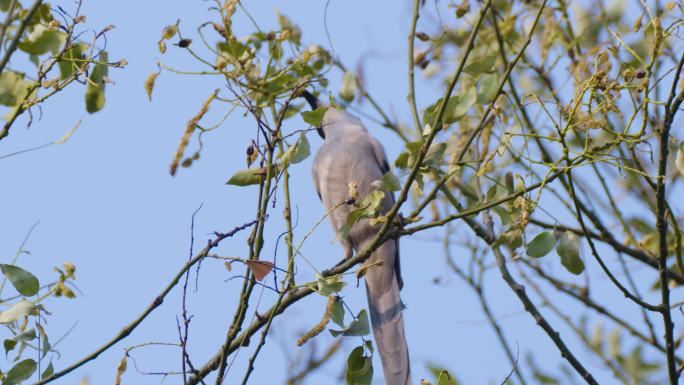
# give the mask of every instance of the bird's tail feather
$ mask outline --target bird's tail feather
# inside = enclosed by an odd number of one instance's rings
[[[402,312],[403,306],[400,297],[400,290],[394,267],[394,261],[396,250],[395,242],[386,242],[374,252],[368,262],[372,264],[377,261],[383,261],[383,265],[371,267],[365,275],[367,293],[372,327],[378,351],[381,357],[385,379],[387,385],[411,385],[410,365],[408,353],[408,348],[404,332],[404,324]]]

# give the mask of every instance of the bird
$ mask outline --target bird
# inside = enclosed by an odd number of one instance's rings
[[[321,126],[316,128],[324,141],[315,156],[312,169],[313,181],[319,197],[328,212],[333,229],[337,234],[346,223],[348,215],[356,208],[352,205],[340,203],[349,200],[350,186],[358,190],[358,197],[363,198],[377,189],[379,179],[391,170],[384,149],[379,140],[370,134],[358,117],[330,105],[324,114]],[[403,287],[399,254],[399,239],[389,239],[376,249],[363,265],[369,267],[364,277],[372,330],[381,359],[386,385],[408,385],[412,384],[408,348],[405,336],[403,313],[404,306],[400,297],[400,291]],[[344,251],[345,258],[351,258],[354,251],[359,252],[372,243],[381,226],[372,226],[370,219],[362,219],[352,226],[345,237],[338,237]],[[379,213],[384,214],[391,209],[395,201],[392,192],[385,192]],[[313,94],[305,90],[302,95],[314,110],[322,105]]]

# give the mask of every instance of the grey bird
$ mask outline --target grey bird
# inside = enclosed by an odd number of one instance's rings
[[[318,132],[325,141],[316,154],[313,164],[313,178],[315,187],[322,202],[327,210],[339,205],[328,217],[336,234],[347,221],[348,214],[355,208],[351,205],[339,204],[349,199],[349,184],[356,184],[360,199],[376,190],[376,183],[390,168],[383,148],[379,141],[369,133],[360,120],[347,112],[331,107],[326,112]],[[400,298],[400,291],[403,286],[400,265],[398,240],[390,239],[375,250],[364,265],[369,266],[381,260],[382,264],[370,267],[365,275],[366,290],[373,333],[382,363],[386,385],[411,385],[410,365],[402,312],[404,308]],[[347,237],[339,240],[344,249],[345,258],[350,258],[354,251],[359,252],[372,242],[381,226],[371,226],[369,219],[362,219],[351,227]],[[394,203],[394,195],[386,192],[381,209],[382,214],[389,211]],[[303,92],[304,96],[314,109],[319,105],[318,100],[308,92]]]

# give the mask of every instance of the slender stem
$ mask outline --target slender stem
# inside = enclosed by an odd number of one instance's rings
[[[483,284],[481,279],[477,281],[472,277],[466,274],[453,260],[450,254],[450,250],[449,235],[447,234],[444,239],[445,258],[447,265],[463,280],[475,291],[483,311],[489,323],[493,329],[508,359],[512,366],[516,376],[522,385],[527,385],[517,364],[516,359],[511,350],[501,327],[495,316],[493,315],[490,307],[484,294]],[[480,271],[483,272],[483,266],[480,265]]]
[[[667,166],[669,149],[669,140],[670,132],[675,115],[684,98],[684,91],[675,97],[675,93],[684,64],[684,54],[682,54],[672,85],[666,108],[664,120],[659,144],[660,150],[658,165],[656,200],[657,209],[656,216],[656,228],[659,239],[659,252],[658,259],[660,283],[662,313],[665,332],[664,338],[667,351],[667,359],[668,373],[671,385],[677,385],[679,375],[677,370],[674,352],[675,348],[673,333],[674,326],[670,309],[669,269],[667,268],[668,246],[667,242],[668,228],[668,223],[666,210],[667,204],[665,193],[666,189]]]
[[[8,8],[7,13],[5,20],[5,22],[1,25],[2,30],[0,33],[0,52],[2,49],[2,45],[8,29],[12,21],[12,19],[15,7],[18,1],[19,0],[11,0],[11,2]]]
[[[4,55],[0,61],[0,73],[2,73],[14,52],[16,51],[19,41],[28,25],[40,6],[43,2],[43,0],[35,0],[31,7],[29,9],[24,19],[22,19],[12,40]],[[2,138],[0,136],[0,141]]]
[[[645,309],[656,312],[661,311],[661,306],[653,305],[645,302],[633,294],[625,287],[621,284],[608,267],[600,256],[591,237],[589,236],[587,227],[583,217],[583,211],[580,206],[579,199],[575,187],[571,170],[567,168],[567,180],[571,197],[572,200],[575,206],[575,215],[583,231],[583,234],[589,246],[594,259],[598,262],[600,267],[618,289],[622,292],[625,297],[630,299],[638,305]],[[568,150],[564,137],[564,134],[561,134],[564,156],[567,162]]]
[[[526,294],[524,286],[520,285],[511,275],[506,265],[506,259],[497,246],[493,246],[492,249],[496,259],[497,264],[504,280],[519,298],[527,312],[531,314],[537,323],[547,334],[552,341],[557,347],[563,356],[588,384],[598,385],[591,373],[587,371],[565,344],[557,331],[553,329],[534,304]]]
[[[101,354],[126,337],[141,324],[144,319],[154,310],[162,304],[165,297],[178,283],[181,278],[191,267],[206,257],[211,250],[219,245],[221,241],[236,234],[238,232],[255,224],[264,219],[260,218],[238,227],[237,227],[226,233],[218,233],[214,239],[209,241],[207,246],[203,249],[184,265],[161,292],[135,320],[123,327],[121,331],[114,337],[92,353],[61,371],[55,373],[49,377],[36,382],[32,385],[42,385],[53,381],[67,374],[89,362],[95,359]]]
[[[658,262],[653,258],[642,250],[631,248],[617,241],[614,237],[603,234],[599,234],[589,230],[586,233],[581,229],[571,227],[561,224],[555,224],[547,223],[537,219],[533,218],[530,219],[530,223],[548,229],[557,229],[563,231],[569,231],[580,236],[588,236],[594,239],[605,243],[611,246],[616,251],[627,255],[653,268],[658,269]],[[684,284],[684,276],[670,269],[669,274],[670,278],[681,284]]]
[[[410,107],[414,126],[419,138],[422,132],[422,126],[418,112],[415,96],[415,79],[414,72],[415,68],[414,57],[414,47],[416,31],[417,21],[419,17],[420,0],[414,0],[412,21],[411,24],[411,29],[408,38],[408,89],[409,87],[408,96],[408,100]]]
[[[566,323],[566,324],[592,352],[596,354],[603,362],[624,385],[630,385],[630,383],[620,369],[619,365],[620,365],[619,361],[606,357],[602,350],[593,348],[590,340],[587,335],[568,315],[564,313],[547,297],[542,289],[520,269],[520,267],[516,264],[520,275],[525,281],[543,301],[542,306],[548,308]]]

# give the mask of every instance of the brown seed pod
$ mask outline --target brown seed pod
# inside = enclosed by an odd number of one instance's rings
[[[423,32],[417,32],[415,35],[419,40],[424,41],[429,41],[430,39],[429,35]]]
[[[219,33],[221,36],[225,38],[226,37],[226,33],[224,27],[217,23],[213,23],[212,25],[215,31]]]

